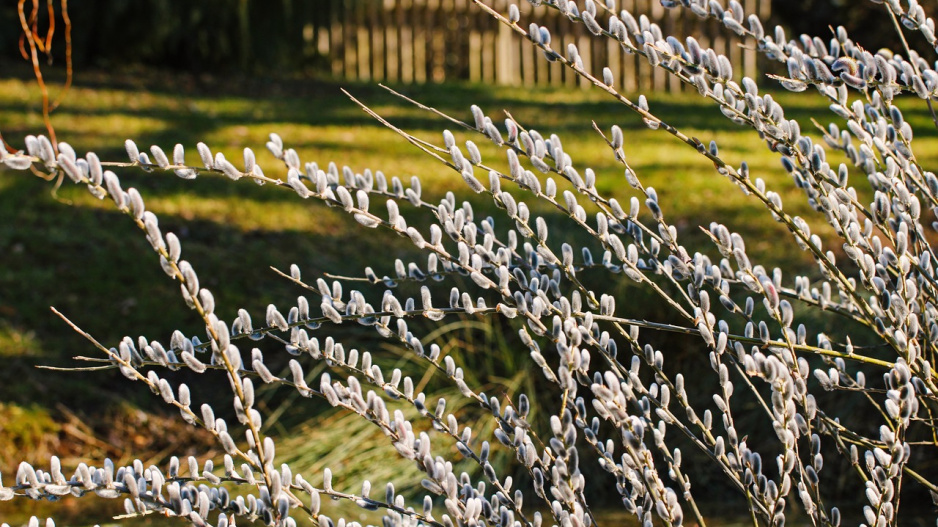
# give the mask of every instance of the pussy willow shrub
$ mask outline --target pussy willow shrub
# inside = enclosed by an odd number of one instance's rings
[[[910,98],[932,99],[938,92],[938,71],[913,49],[866,51],[840,27],[831,39],[805,35],[790,40],[780,26],[770,33],[736,1],[690,0],[661,2],[719,22],[788,72],[765,82],[796,92],[814,89],[829,100],[830,115],[816,115],[823,137],[815,142],[754,79],[735,76],[732,61],[695,41],[666,35],[645,17],[608,2],[542,2],[607,41],[692,86],[734,124],[752,129],[775,155],[814,211],[805,219],[786,213],[780,196],[744,164],[728,165],[715,142],[705,144],[656,116],[643,95],[634,99],[616,90],[611,70],[586,71],[574,45],[556,49],[546,28],[521,20],[516,5],[502,13],[478,5],[540,50],[637,114],[649,128],[672,136],[714,164],[710,177],[726,177],[790,232],[790,240],[817,262],[814,279],[763,267],[749,258],[744,239],[717,219],[702,227],[713,246],[691,255],[657,202],[657,195],[627,163],[628,142],[619,127],[597,132],[633,190],[627,204],[601,194],[589,163],[564,150],[560,137],[487,115],[473,105],[470,123],[442,115],[452,127],[493,143],[503,155],[484,161],[477,146],[443,130],[441,143],[418,139],[362,108],[460,176],[467,191],[483,195],[500,209],[497,219],[481,217],[453,191],[437,203],[423,201],[420,182],[305,162],[274,133],[266,147],[287,169],[286,181],[266,176],[250,147],[240,167],[199,142],[197,163],[177,144],[169,156],[157,145],[144,154],[128,139],[129,162],[105,161],[42,137],[26,137],[26,151],[0,157],[7,169],[59,174],[123,211],[147,239],[168,278],[179,282],[182,299],[204,323],[205,334],[100,344],[86,334],[109,364],[177,409],[185,421],[210,431],[228,454],[215,462],[173,458],[167,467],[82,463],[68,476],[56,458],[42,471],[22,463],[0,500],[87,495],[123,499],[128,515],[156,512],[202,525],[230,525],[238,519],[288,526],[303,518],[332,527],[322,503],[328,497],[383,511],[385,525],[593,526],[595,489],[614,488],[622,509],[645,525],[705,523],[700,481],[724,480],[754,525],[781,525],[796,515],[814,525],[840,525],[842,516],[874,526],[901,524],[911,506],[899,496],[937,491],[934,467],[938,381],[938,257],[930,244],[938,202],[938,176],[920,164],[901,107]],[[310,292],[288,307],[270,305],[259,319],[242,309],[234,320],[219,320],[212,292],[202,287],[175,234],[163,231],[138,190],[122,188],[117,168],[194,178],[208,172],[267,185],[346,211],[364,228],[408,238],[427,257],[414,263],[374,261],[389,277],[364,268],[361,279],[375,285],[425,281],[418,298],[402,298],[393,286],[374,296],[325,279],[305,278],[296,264],[282,275]],[[360,490],[334,488],[332,471],[299,475],[286,464],[254,398],[260,384],[288,385],[305,397],[320,398],[381,430],[391,448],[423,473],[423,493],[405,498],[390,482],[363,482]],[[525,394],[484,393],[438,344],[415,333],[414,318],[441,322],[455,316],[504,319],[519,334],[524,353],[553,388],[537,395],[538,410],[551,414],[546,427],[531,426],[532,400]],[[373,353],[329,336],[337,324],[353,325],[407,349],[418,366],[412,372],[381,367]],[[936,47],[935,25],[915,2],[882,1],[883,20],[920,47]],[[604,284],[632,282],[646,289],[681,322],[644,321],[637,307],[581,280],[585,271],[604,274]],[[668,362],[671,351],[650,345],[661,332],[679,333],[708,353],[709,368],[673,372]],[[484,410],[495,423],[490,434],[446,411],[454,406],[414,381],[431,369],[447,380],[450,397]],[[187,385],[169,382],[167,371],[188,370],[229,388],[233,412],[196,401]],[[555,209],[569,225],[569,240],[557,239],[527,202]],[[252,341],[273,341],[289,358],[289,373],[277,373]],[[837,342],[796,319],[833,320],[857,331]],[[509,452],[530,484],[517,484],[489,462],[496,452]],[[850,498],[834,492],[846,477],[860,491]],[[422,208],[434,221],[413,226],[406,218]],[[835,242],[811,233],[826,222]],[[708,394],[690,390],[712,377]],[[306,375],[324,363],[325,373]]]

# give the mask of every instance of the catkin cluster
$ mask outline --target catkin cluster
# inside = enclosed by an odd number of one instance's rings
[[[68,477],[56,457],[41,471],[23,462],[9,486],[0,485],[0,500],[93,494],[123,500],[128,516],[156,512],[219,527],[250,520],[287,527],[307,518],[324,527],[358,524],[326,515],[324,498],[350,501],[367,510],[381,509],[386,526],[415,526],[589,527],[599,522],[587,485],[615,487],[622,509],[645,525],[707,524],[706,505],[699,503],[697,481],[717,475],[736,493],[753,525],[783,525],[794,510],[813,525],[839,526],[844,515],[870,526],[902,525],[900,490],[938,492],[938,479],[919,466],[935,453],[938,332],[938,258],[931,247],[938,209],[938,177],[916,158],[911,127],[900,108],[910,97],[930,101],[938,92],[938,71],[913,48],[868,52],[841,27],[829,38],[805,34],[790,39],[780,26],[769,32],[735,0],[661,0],[662,5],[715,20],[782,67],[763,83],[797,92],[813,89],[829,100],[830,123],[815,141],[755,79],[735,76],[732,61],[689,36],[681,40],[615,1],[531,0],[584,25],[589,32],[681,80],[733,123],[757,133],[814,211],[805,218],[786,213],[780,194],[743,164],[725,162],[715,141],[706,144],[656,116],[648,100],[618,91],[611,67],[587,71],[574,43],[557,49],[547,28],[522,19],[516,4],[502,12],[476,0],[480,8],[541,51],[544,59],[560,63],[635,113],[649,128],[672,136],[702,157],[789,231],[789,241],[811,255],[818,271],[809,278],[751,260],[743,237],[718,221],[702,226],[710,245],[699,252],[686,249],[651,188],[627,162],[628,141],[620,127],[597,131],[631,190],[626,204],[597,189],[598,172],[564,148],[561,137],[509,119],[494,119],[475,105],[467,122],[401,98],[443,118],[466,142],[447,129],[437,142],[413,137],[350,96],[363,110],[439,163],[500,211],[485,218],[451,192],[437,202],[425,201],[419,181],[305,161],[275,133],[265,147],[286,169],[286,180],[268,177],[249,147],[240,166],[199,142],[197,163],[177,144],[169,157],[158,145],[143,153],[128,139],[128,161],[103,161],[91,151],[80,157],[67,143],[27,136],[23,153],[0,152],[5,168],[59,174],[102,199],[110,199],[145,236],[166,275],[179,283],[182,299],[204,323],[204,337],[176,332],[166,341],[126,338],[111,346],[86,337],[127,379],[144,384],[189,423],[210,431],[227,454],[218,462],[173,458],[168,467],[81,463]],[[117,172],[138,169],[186,178],[215,174],[266,184],[347,212],[361,227],[408,239],[424,255],[420,261],[374,262],[394,273],[381,277],[370,267],[345,280],[305,279],[298,264],[279,274],[307,292],[288,307],[270,305],[260,318],[243,309],[233,321],[216,316],[214,295],[201,285],[175,234],[163,231],[138,190],[122,187]],[[364,483],[359,490],[334,488],[331,471],[304,475],[277,461],[275,436],[266,434],[254,393],[260,384],[282,384],[364,419],[383,433],[394,452],[423,471],[422,496],[400,495],[392,482]],[[522,353],[536,364],[553,390],[548,394],[487,395],[437,343],[426,341],[414,319],[440,321],[453,316],[503,319],[517,331]],[[328,334],[335,325],[354,323],[412,352],[416,371],[382,368],[373,355]],[[451,412],[446,399],[420,390],[416,379],[432,369],[496,422],[492,434],[481,436]],[[938,49],[934,22],[914,0],[874,0],[905,40]],[[632,282],[648,290],[677,322],[647,321],[621,298],[580,280],[583,270],[608,275],[604,283]],[[179,368],[228,380],[232,410],[218,412],[163,376]],[[662,332],[681,333],[709,355],[710,371],[676,372],[650,337]],[[837,319],[862,330],[863,345],[837,342],[799,318],[806,320]],[[271,340],[289,357],[289,375],[280,377],[252,341]],[[508,451],[530,483],[518,484],[490,461],[494,450]],[[844,477],[855,479],[866,495],[843,503],[827,489]],[[864,409],[862,421],[843,414],[828,392],[858,399]],[[552,237],[542,210],[561,216],[574,240]],[[394,286],[405,281],[422,283],[419,298],[403,297]],[[529,420],[534,400],[550,416],[542,430]],[[491,142],[501,155],[487,161],[474,141]],[[702,394],[688,386],[709,374],[713,391]],[[389,285],[382,295],[351,289],[356,284]],[[811,230],[825,223],[834,235],[826,240]],[[313,379],[305,373],[324,361],[327,371]],[[469,460],[476,470],[457,472],[454,463]],[[430,222],[409,222],[421,208]],[[687,455],[702,459],[685,468]]]

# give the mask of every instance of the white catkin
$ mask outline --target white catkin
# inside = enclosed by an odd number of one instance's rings
[[[205,143],[199,142],[197,145],[197,149],[205,168],[210,170],[214,168],[214,158],[209,147]]]
[[[168,158],[165,153],[160,147],[156,145],[151,145],[151,151],[154,160],[159,167],[164,169],[169,167],[170,163]]]
[[[509,14],[508,18],[510,23],[515,24],[520,20],[520,12],[516,4],[512,3],[509,7]]]
[[[23,155],[11,155],[13,156],[0,157],[0,162],[9,168],[15,170],[27,170],[32,166],[33,162],[31,157]]]
[[[81,182],[83,175],[80,169],[72,159],[64,154],[60,153],[58,157],[58,163],[68,177],[75,183]],[[12,165],[11,168],[15,168]]]
[[[176,144],[173,151],[173,163],[176,165],[185,165],[184,148],[182,144]]]
[[[255,155],[252,149],[248,148],[244,148],[243,152],[244,164],[244,173],[253,173],[256,163]]]
[[[140,163],[140,153],[138,148],[134,141],[128,138],[125,142],[125,148],[129,159],[131,163]]]

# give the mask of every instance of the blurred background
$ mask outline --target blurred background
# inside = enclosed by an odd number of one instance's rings
[[[554,80],[542,61],[526,62],[527,47],[466,0],[275,0],[267,3],[255,0],[209,0],[195,4],[184,0],[153,0],[125,3],[119,0],[85,0],[68,12],[74,26],[73,57],[76,67],[122,71],[134,66],[200,74],[232,74],[424,82],[496,80],[501,84],[526,84]],[[741,0],[746,12],[759,15],[769,29],[780,23],[792,39],[803,33],[829,40],[832,26],[845,25],[853,38],[871,50],[898,45],[896,34],[880,6],[873,2],[842,0],[819,2],[811,0]],[[693,35],[719,52],[731,51],[738,43],[712,22],[704,23],[680,8],[669,12],[656,0],[624,0],[620,6],[636,13],[644,13],[674,35]],[[15,58],[21,31],[16,7],[0,11],[0,44],[4,63]],[[539,10],[538,23],[552,29],[561,27],[559,18],[554,11]],[[64,59],[64,39],[58,38],[53,53],[58,63]],[[575,42],[587,33],[579,25],[563,37]],[[506,11],[508,0],[490,0],[486,3]],[[44,28],[48,16],[45,4],[37,11]],[[751,68],[756,55],[740,49],[746,57],[746,68]],[[527,2],[518,2],[525,14],[534,10]],[[930,4],[924,6],[929,15],[936,9]],[[590,50],[605,57],[595,44]],[[25,11],[29,15],[32,2],[26,2]]]
[[[698,227],[717,219],[746,237],[750,253],[764,264],[816,276],[811,260],[787,239],[787,233],[693,152],[644,126],[640,120],[553,63],[466,0],[280,0],[146,0],[87,0],[69,5],[73,83],[66,93],[66,26],[59,0],[36,9],[37,34],[49,37],[50,7],[54,24],[49,50],[39,60],[50,98],[63,97],[50,118],[59,140],[111,160],[124,160],[123,140],[133,138],[140,147],[186,145],[190,163],[199,140],[236,161],[245,145],[254,148],[269,175],[279,176],[278,162],[262,150],[269,132],[277,132],[306,160],[379,171],[406,181],[419,174],[427,201],[439,200],[449,189],[465,197],[462,181],[366,116],[339,91],[342,87],[409,132],[437,143],[448,123],[397,98],[377,86],[381,81],[426,104],[470,122],[469,104],[477,104],[498,122],[506,109],[523,125],[559,135],[575,163],[597,170],[600,191],[623,201],[631,195],[613,158],[591,127],[618,124],[626,131],[626,154],[645,184],[657,188],[665,214],[690,249],[713,252]],[[163,463],[170,454],[220,458],[208,435],[187,426],[156,397],[113,372],[51,372],[36,366],[83,366],[70,357],[98,353],[48,311],[53,305],[109,347],[126,335],[167,341],[175,328],[196,336],[204,333],[134,226],[111,206],[66,183],[60,188],[25,173],[0,172],[0,472],[10,480],[20,460],[45,465],[54,453],[70,468],[81,460],[142,458],[148,463]],[[125,187],[137,186],[165,232],[177,233],[203,284],[214,291],[220,317],[230,321],[244,307],[260,321],[269,302],[285,311],[303,293],[316,305],[317,293],[301,290],[268,270],[298,264],[309,282],[326,272],[360,277],[369,265],[381,276],[393,274],[394,260],[426,262],[410,243],[358,228],[346,215],[275,189],[204,176],[190,183],[165,174],[120,173]],[[624,94],[647,93],[653,112],[706,143],[715,139],[729,162],[745,161],[785,198],[786,210],[809,217],[810,209],[758,137],[725,121],[717,109],[660,72],[564,21],[551,10],[521,2],[523,27],[533,20],[551,29],[557,49],[576,43],[587,69],[610,65]],[[339,485],[356,487],[366,472],[377,484],[393,478],[403,490],[419,486],[420,476],[408,463],[386,463],[392,450],[379,432],[286,391],[266,390],[260,395],[268,432],[280,438],[278,452],[298,470],[315,473],[330,465]],[[548,388],[516,342],[514,329],[489,320],[448,318],[444,325],[417,326],[427,341],[437,342],[490,393],[527,393],[533,398]],[[746,10],[785,27],[789,39],[805,33],[829,40],[831,22],[844,25],[867,50],[899,44],[882,6],[863,1],[744,0]],[[0,134],[17,149],[25,135],[45,133],[42,98],[31,64],[23,59],[23,32],[16,2],[0,9]],[[662,8],[657,0],[624,0],[621,6],[648,16],[677,37],[688,35],[734,59],[738,76],[749,75],[773,90],[765,72],[784,72],[712,22]],[[645,291],[601,273],[583,273],[586,284],[619,294],[623,315],[669,323],[674,316]],[[402,349],[358,329],[340,325],[330,335],[420,379],[421,370]],[[89,525],[112,516],[120,504],[98,502],[100,511],[69,500],[50,509],[0,504],[0,516],[70,511],[69,524]],[[687,339],[669,335],[650,336],[675,371],[708,367],[705,354]],[[905,100],[903,112],[914,128],[924,164],[938,160],[938,140],[924,104]],[[191,385],[195,400],[214,403],[220,414],[229,406],[224,378],[180,373],[171,379]],[[789,116],[806,124],[828,104],[818,96],[777,93]],[[712,507],[735,496],[718,476],[695,483]],[[579,241],[560,216],[531,203],[551,223],[552,241]],[[834,336],[859,332],[836,321],[800,313],[799,318]],[[858,490],[836,469],[828,469],[829,486],[846,500]],[[493,424],[474,408],[455,405],[447,409],[478,422],[482,434]],[[610,483],[596,468],[592,492],[616,505]],[[421,382],[429,392],[446,394],[451,387],[429,374]],[[472,204],[506,224],[493,205],[473,195]],[[283,350],[259,343],[274,364],[286,365]],[[474,139],[488,158],[503,158],[476,137],[457,134],[458,140]],[[420,284],[400,284],[401,296],[418,294]],[[851,399],[836,403],[859,414],[864,408]],[[507,12],[506,0],[486,2]],[[25,18],[32,16],[32,2],[23,2]],[[371,298],[379,298],[383,288],[366,289]],[[764,427],[754,415],[752,428]]]

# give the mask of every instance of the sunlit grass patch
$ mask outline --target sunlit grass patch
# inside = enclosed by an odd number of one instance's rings
[[[38,348],[39,344],[34,333],[17,328],[7,322],[0,322],[0,357],[6,357],[23,356],[35,354]],[[7,316],[15,316],[17,312],[11,307],[0,304],[0,314]]]

